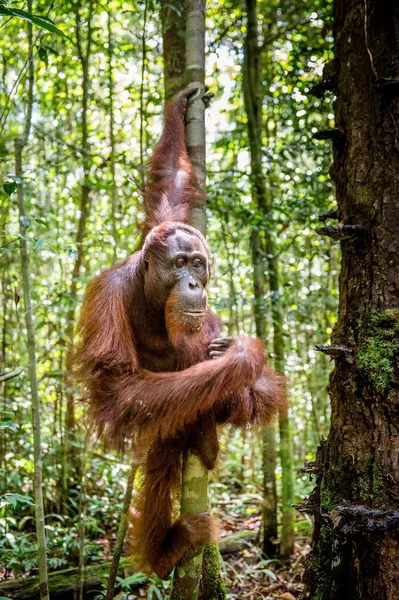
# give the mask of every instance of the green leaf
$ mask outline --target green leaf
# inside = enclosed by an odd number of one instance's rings
[[[3,184],[3,189],[5,193],[9,196],[11,196],[16,190],[17,189],[17,185],[14,181],[10,181]]]
[[[13,422],[12,417],[4,417],[0,418],[0,431],[2,431],[8,429],[12,431],[16,431],[18,429],[18,425],[17,424]]]
[[[52,33],[54,33],[63,37],[70,40],[70,38],[61,30],[57,27],[52,20],[45,16],[38,15],[34,15],[24,10],[6,7],[2,2],[0,8],[0,15],[13,17],[14,16],[18,17],[29,22],[38,26]]]
[[[147,581],[147,577],[141,573],[136,573],[124,579],[124,584],[131,586],[131,585],[135,585],[144,583]]]
[[[31,223],[31,219],[29,217],[25,216],[21,216],[20,219],[21,222],[24,227],[27,228],[29,227]]]
[[[33,242],[33,249],[36,250],[40,249],[44,244],[44,240],[39,238],[35,238]]]
[[[47,54],[52,54],[56,56],[59,56],[59,52],[54,48],[48,45],[43,44],[42,47],[43,48],[49,53]]]
[[[23,183],[23,178],[24,177],[15,175],[9,174],[8,173],[7,178],[13,181],[18,184]]]
[[[48,53],[45,47],[41,46],[38,51],[38,54],[40,58],[46,65],[47,67],[48,63]]]
[[[35,504],[30,496],[20,494],[16,493],[7,493],[0,497],[5,503],[12,505],[14,509],[16,507],[18,503],[22,504],[26,504],[31,506],[35,506]]]
[[[158,600],[163,600],[163,597],[160,591],[156,586],[152,584],[149,588],[148,591],[147,596],[147,600],[153,600],[154,594]]]
[[[261,572],[265,573],[268,577],[274,581],[278,580],[276,574],[272,571],[268,569],[260,569]]]
[[[176,12],[179,17],[182,15],[182,9],[180,6],[176,5],[166,2],[164,2],[164,6],[165,6]]]

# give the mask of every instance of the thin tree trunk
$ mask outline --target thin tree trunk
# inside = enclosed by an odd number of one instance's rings
[[[276,444],[274,423],[265,428],[262,437],[263,500],[262,516],[263,520],[263,550],[267,556],[275,556],[277,548],[275,542],[278,536],[277,531],[277,496],[275,472],[276,468]],[[256,334],[267,346],[266,296],[265,266],[265,258],[259,230],[257,223],[251,234],[251,241],[253,272],[254,302],[254,314]],[[243,80],[249,77],[249,72],[246,62],[243,72]],[[253,199],[258,207],[259,199],[253,186]],[[261,118],[258,124],[261,128]],[[261,130],[256,134],[261,136]]]
[[[79,563],[78,567],[79,571],[79,600],[84,600],[84,589],[85,567],[85,541],[86,523],[87,501],[87,495],[86,490],[87,482],[86,478],[87,468],[86,453],[87,455],[88,439],[89,437],[87,433],[85,436],[81,454],[82,456],[82,471],[80,485],[79,516]]]
[[[66,459],[65,463],[64,486],[64,498],[66,497],[71,477],[76,483],[81,471],[80,457],[77,446],[77,437],[74,401],[72,367],[74,347],[73,340],[73,334],[75,323],[78,284],[84,257],[83,243],[86,235],[86,229],[90,206],[90,194],[89,173],[90,167],[88,119],[89,94],[90,86],[89,72],[92,38],[92,25],[93,5],[90,1],[88,19],[86,31],[86,44],[84,44],[81,36],[80,11],[79,5],[75,6],[77,50],[82,70],[82,104],[81,147],[83,174],[79,209],[80,213],[76,238],[76,257],[72,272],[72,279],[69,294],[69,309],[67,315],[67,325],[66,329],[68,342],[66,354],[67,385],[68,389],[66,397],[65,448]]]
[[[33,107],[33,96],[34,74],[32,25],[28,23],[27,27],[29,48],[28,83],[28,90],[25,122],[22,137],[15,140],[15,174],[20,180],[17,187],[18,206],[19,210],[20,242],[20,254],[23,285],[23,290],[29,362],[29,375],[32,403],[32,422],[34,445],[34,480],[35,518],[38,552],[40,591],[41,600],[49,600],[45,527],[42,478],[43,472],[40,420],[40,404],[38,392],[36,364],[36,351],[30,287],[30,273],[28,249],[26,238],[27,227],[29,223],[29,219],[26,213],[24,194],[22,154],[29,140]],[[28,0],[28,11],[32,13],[32,1]]]
[[[330,230],[341,242],[342,258],[339,288],[339,318],[332,337],[332,344],[339,349],[329,386],[332,412],[329,436],[319,451],[316,464],[317,484],[310,503],[315,519],[311,556],[307,564],[305,598],[323,600],[396,600],[399,596],[398,558],[399,554],[399,437],[398,424],[399,390],[398,366],[399,362],[399,145],[398,141],[399,109],[397,76],[399,63],[399,3],[374,0],[336,0],[334,10],[335,74],[331,82],[336,99],[335,106],[334,177],[337,193],[339,226]]]
[[[186,120],[186,128],[187,150],[194,168],[199,188],[203,193],[203,207],[196,210],[192,217],[191,225],[195,227],[205,234],[206,230],[206,217],[205,212],[206,198],[205,194],[206,188],[206,164],[205,141],[205,106],[202,97],[195,96],[188,108]],[[205,91],[205,18],[206,5],[205,0],[186,0],[186,71],[185,78],[187,87],[198,87],[202,95]]]
[[[205,65],[204,58],[205,36],[205,0],[194,2],[187,0],[185,7],[185,29],[186,33],[185,56],[185,75],[186,85],[199,87],[202,93],[204,92],[204,73]],[[203,512],[208,510],[208,472],[198,457],[190,452],[186,452],[183,457],[181,509],[181,514]],[[201,97],[197,97],[189,103],[186,119],[186,142],[189,155],[194,165],[200,189],[205,193],[205,120],[204,105]],[[203,559],[203,549],[191,553],[182,560],[175,568],[171,600],[197,600],[201,576]],[[200,215],[197,223],[191,223],[205,233],[206,226],[204,215]],[[171,89],[167,79],[168,74],[165,70],[165,89]],[[175,33],[183,27],[180,19],[179,27],[175,29]],[[172,45],[169,37],[165,50]],[[198,69],[192,68],[193,63]],[[196,164],[193,158],[197,158]]]
[[[274,230],[271,216],[272,208],[263,171],[262,158],[262,109],[263,91],[262,87],[261,50],[258,40],[257,4],[255,0],[246,0],[247,18],[247,33],[244,46],[243,81],[244,98],[247,117],[251,164],[251,184],[253,201],[263,218],[262,222],[257,223],[252,235],[252,249],[254,268],[255,316],[257,330],[261,333],[261,338],[265,339],[265,318],[263,306],[265,292],[264,269],[268,269],[273,332],[273,346],[276,368],[283,374],[285,360],[284,355],[283,318],[281,310],[277,254],[274,239]],[[287,409],[282,409],[279,416],[280,440],[280,457],[282,468],[282,528],[280,552],[283,557],[291,554],[293,549],[293,493],[292,452],[290,440],[288,414]],[[275,486],[271,465],[264,465],[265,517],[269,519],[264,525],[265,531],[265,551],[272,552],[273,547],[270,541],[275,535],[276,506],[273,498]],[[273,460],[274,449],[271,431],[265,434],[264,457],[268,460]],[[261,229],[265,240],[264,244],[261,235]]]
[[[147,24],[148,2],[145,0],[144,5],[143,27],[142,32],[142,54],[141,73],[140,96],[140,166],[142,187],[144,188],[145,180],[145,170],[144,147],[144,93],[145,81],[146,59],[146,32]]]
[[[277,553],[276,540],[278,539],[277,526],[277,495],[275,471],[276,471],[276,447],[275,428],[274,424],[270,424],[265,429],[262,435],[262,459],[263,481],[263,508],[262,512],[263,530],[263,550],[267,557],[274,557]]]
[[[125,495],[118,529],[117,537],[108,579],[106,595],[104,600],[113,600],[115,593],[115,585],[117,576],[119,569],[119,565],[123,550],[124,543],[128,526],[128,513],[131,501],[135,476],[137,469],[137,465],[133,462],[127,478]]]
[[[113,71],[113,65],[114,49],[112,31],[112,12],[110,8],[107,17],[108,49],[108,77],[109,99],[109,131],[110,153],[109,159],[111,179],[111,220],[112,234],[114,242],[114,259],[116,262],[119,242],[119,237],[117,221],[117,214],[119,213],[118,198],[118,190],[116,182],[115,135],[114,94],[115,89]]]
[[[175,96],[179,92],[184,89],[185,83],[186,43],[185,35],[186,19],[186,15],[184,2],[166,2],[162,0],[162,25],[163,49],[165,99],[169,100]]]
[[[188,152],[194,167],[199,187],[203,193],[205,207],[206,174],[205,157],[205,106],[202,96],[205,90],[204,82],[205,78],[205,0],[186,0],[186,85],[199,88],[201,94],[196,96],[189,104],[186,120],[186,136]],[[198,600],[204,553],[205,557],[203,576],[203,598],[212,597],[213,600],[224,600],[225,592],[220,576],[220,555],[217,547],[191,553],[176,566],[171,600]],[[183,459],[181,514],[204,512],[208,509],[208,472],[198,457],[190,452],[186,452]],[[205,234],[206,228],[205,211],[199,208],[190,223]],[[165,82],[165,88],[170,89],[169,83]],[[181,24],[174,32],[181,31]]]

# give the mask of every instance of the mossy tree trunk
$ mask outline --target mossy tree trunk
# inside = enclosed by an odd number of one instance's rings
[[[332,414],[329,438],[319,450],[315,467],[319,478],[311,502],[315,517],[312,552],[308,565],[304,598],[315,600],[393,600],[399,598],[398,558],[399,554],[399,340],[399,147],[398,138],[399,116],[398,78],[399,68],[399,3],[374,0],[336,0],[334,12],[335,56],[335,76],[331,81],[337,98],[335,106],[336,128],[333,133],[334,153],[333,177],[336,182],[339,226],[332,224],[326,232],[341,240],[342,260],[339,288],[340,294],[339,319],[332,338],[335,367],[330,380]]]
[[[263,94],[261,60],[262,49],[258,40],[257,0],[246,0],[247,22],[247,31],[244,46],[243,79],[244,98],[247,117],[251,165],[251,185],[253,202],[258,211],[258,218],[254,225],[252,236],[252,251],[254,270],[255,313],[257,334],[265,341],[266,333],[264,301],[265,291],[265,271],[268,271],[273,333],[273,347],[276,368],[283,374],[285,365],[285,359],[283,329],[283,317],[281,309],[277,251],[275,240],[272,207],[263,170],[262,157],[262,108]],[[280,440],[280,457],[282,468],[282,528],[280,550],[282,557],[292,553],[294,540],[292,503],[293,494],[292,453],[289,428],[288,409],[282,409],[279,416]],[[272,538],[276,537],[276,510],[274,473],[275,469],[274,432],[270,427],[265,433],[263,438],[264,482],[264,549],[267,554],[273,554]]]

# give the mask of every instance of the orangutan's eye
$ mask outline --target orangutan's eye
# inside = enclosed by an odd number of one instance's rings
[[[183,258],[178,258],[175,263],[177,268],[181,268],[185,266],[185,262]]]
[[[201,259],[197,258],[195,258],[192,263],[194,267],[198,267],[202,266],[202,262]]]

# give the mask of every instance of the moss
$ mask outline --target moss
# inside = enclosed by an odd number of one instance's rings
[[[322,510],[329,511],[334,509],[336,505],[336,503],[333,498],[330,492],[326,489],[321,488],[321,491],[320,496],[321,506]]]
[[[378,392],[382,392],[387,389],[395,378],[394,362],[399,353],[399,310],[394,309],[390,309],[379,313],[374,313],[371,319],[369,335],[361,345],[357,354],[357,363],[359,368],[365,373],[372,384]]]
[[[381,478],[375,475],[373,481],[373,495],[376,499],[380,496],[384,486],[383,482]]]
[[[372,496],[370,492],[369,485],[369,481],[363,477],[360,477],[358,481],[358,485],[359,489],[358,494],[361,500],[366,503],[371,500]]]
[[[373,474],[373,480],[372,484],[373,496],[373,506],[378,509],[382,510],[393,511],[397,511],[397,506],[395,502],[390,502],[386,492],[384,480],[380,474],[378,468],[374,465]]]
[[[202,574],[202,590],[201,597],[208,600],[225,600],[226,596],[226,590],[220,574],[221,559],[219,550],[217,544],[209,544],[205,546],[204,552]]]
[[[329,532],[328,531],[328,527],[327,529],[326,525],[321,525],[320,530],[320,540],[323,542],[327,540]]]
[[[358,496],[363,503],[373,506],[375,508],[382,510],[396,510],[396,506],[388,506],[386,500],[384,480],[379,473],[378,467],[374,464],[367,464],[370,468],[368,476],[360,477],[358,479],[353,493]]]

